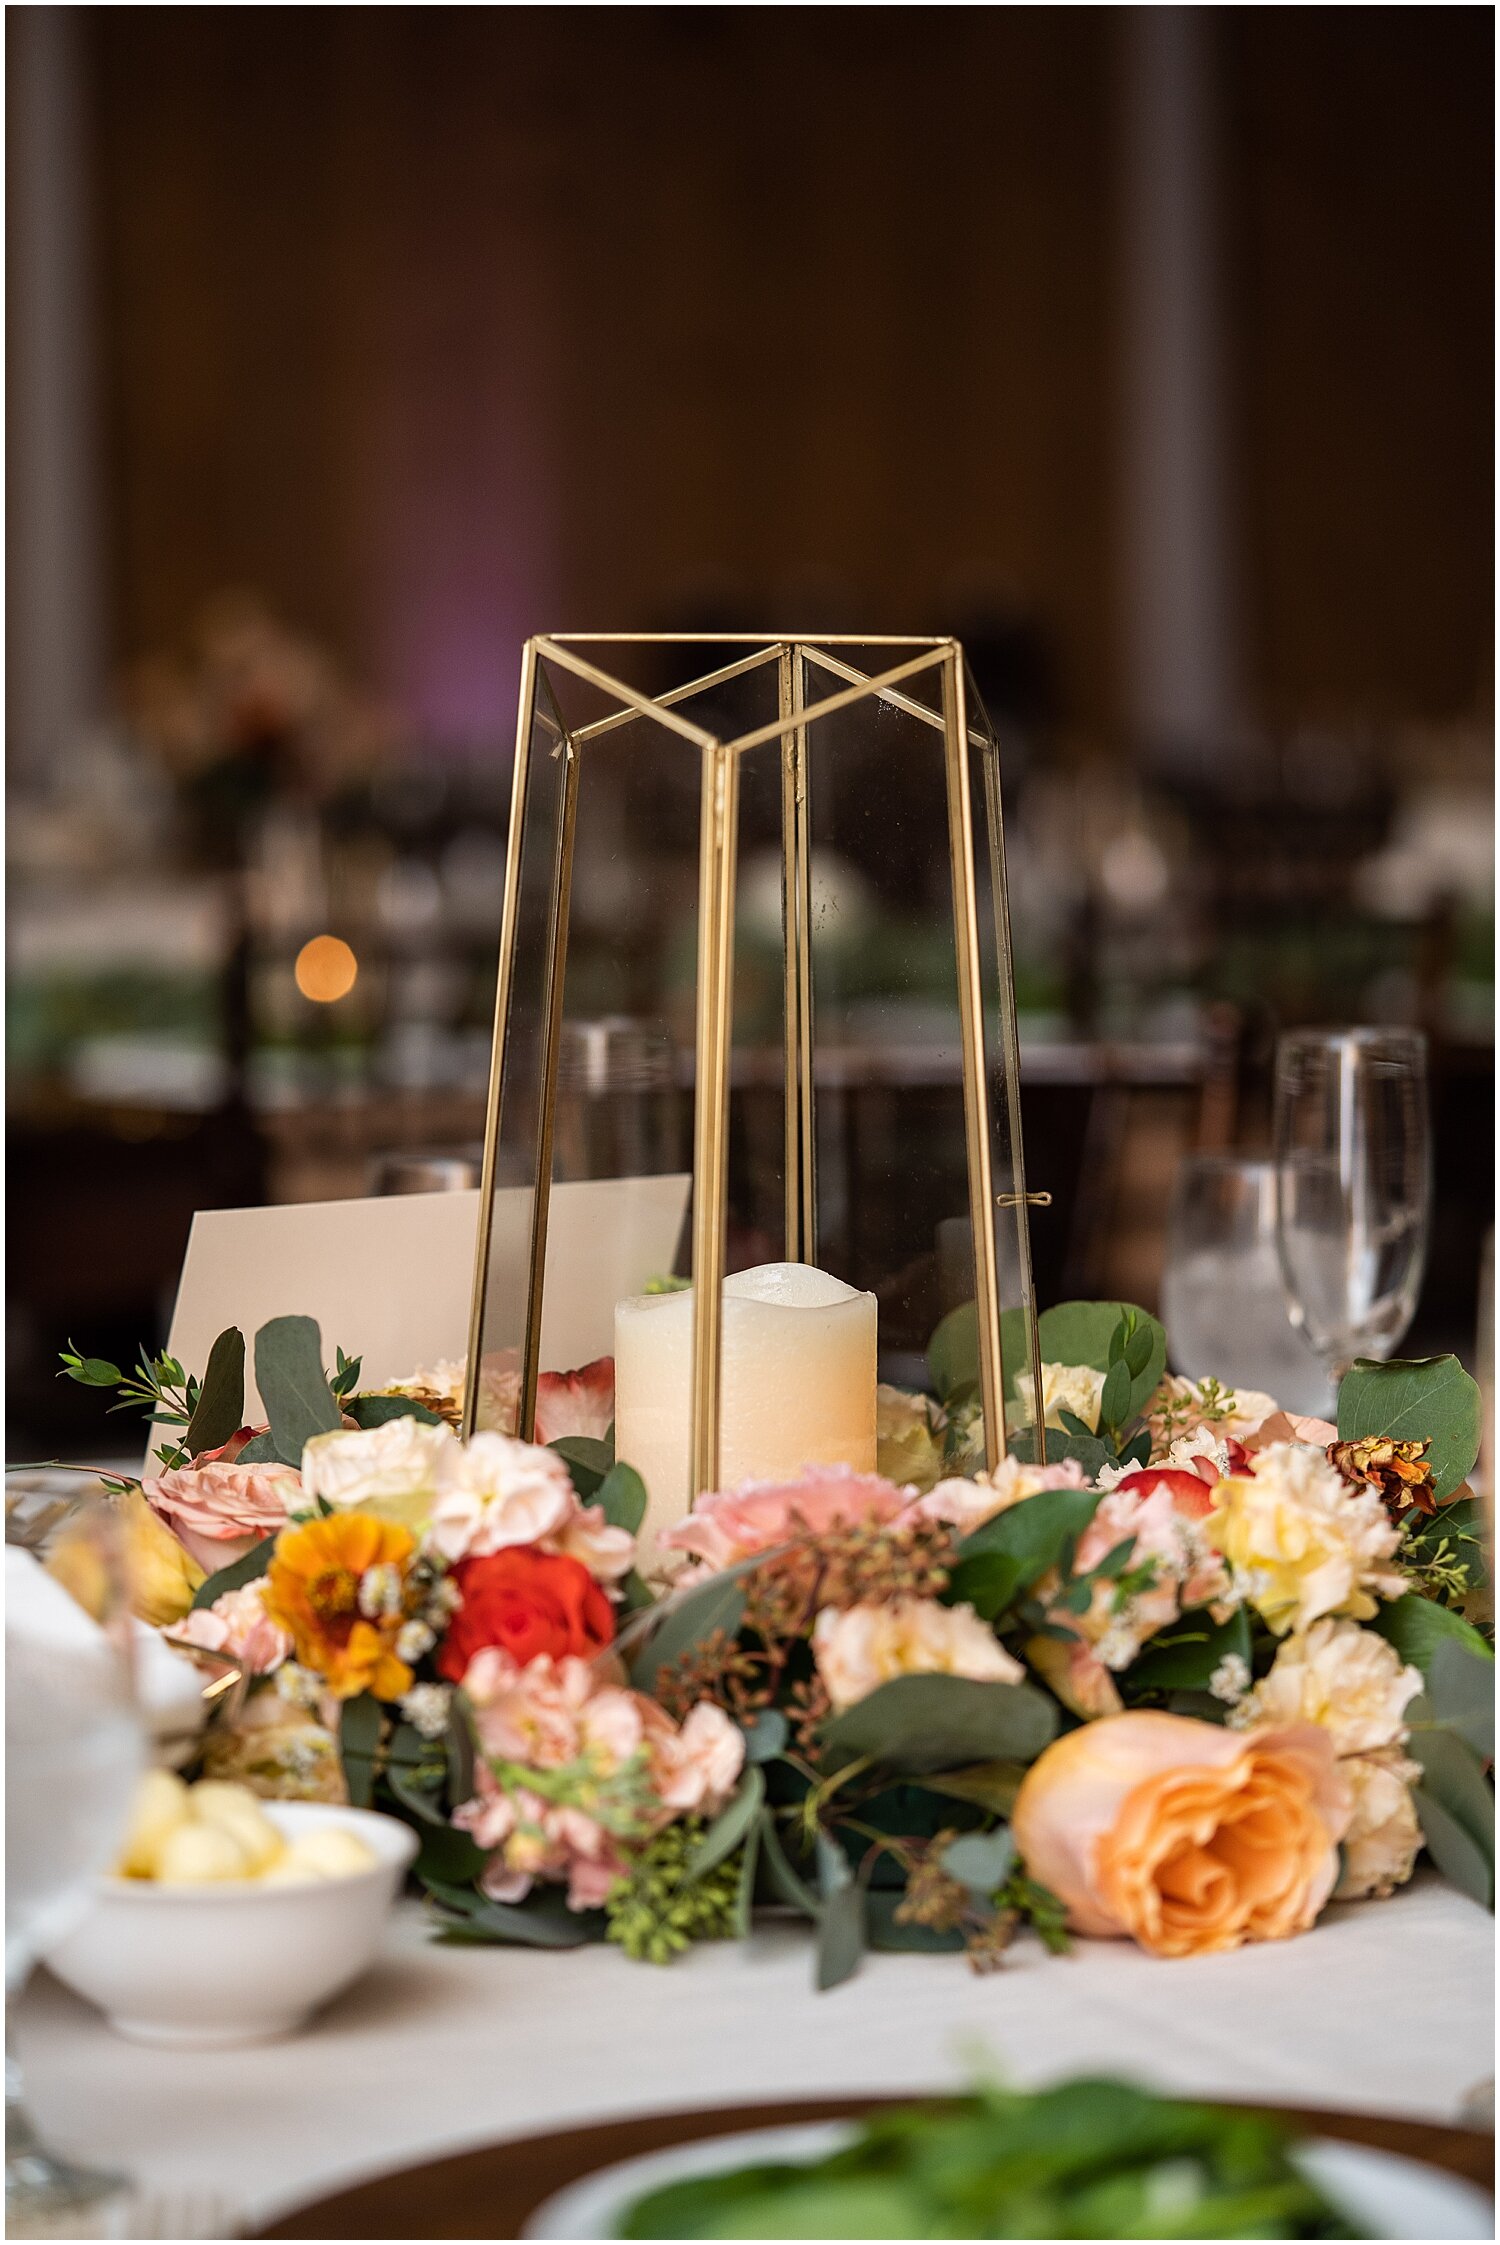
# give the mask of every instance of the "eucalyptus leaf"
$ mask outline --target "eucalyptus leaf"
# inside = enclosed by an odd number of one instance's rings
[[[447,1771],[445,1791],[450,1809],[458,1807],[474,1795],[474,1736],[468,1703],[461,1691],[455,1691],[450,1702],[445,1740]]]
[[[929,1774],[922,1781],[927,1791],[968,1803],[1006,1817],[1010,1816],[1027,1766],[1017,1761],[998,1759],[945,1772]]]
[[[1486,1761],[1493,1760],[1495,1748],[1495,1660],[1488,1650],[1478,1654],[1454,1637],[1446,1637],[1435,1647],[1428,1675],[1428,1695],[1434,1719],[1456,1734]]]
[[[1410,1592],[1385,1605],[1367,1625],[1393,1644],[1403,1661],[1416,1667],[1427,1677],[1438,1648],[1452,1642],[1490,1661],[1493,1676],[1493,1658],[1480,1632],[1449,1608],[1418,1593]]]
[[[1160,1323],[1141,1308],[1120,1302],[1067,1302],[1043,1311],[1038,1321],[1038,1346],[1043,1362],[1088,1367],[1108,1374],[1112,1339],[1122,1318],[1133,1310],[1137,1328],[1126,1346],[1125,1360],[1132,1374],[1127,1416],[1139,1412],[1160,1383],[1166,1365],[1166,1334]]]
[[[283,1462],[274,1439],[267,1429],[252,1436],[239,1450],[234,1462],[243,1465]]]
[[[1412,1795],[1426,1845],[1442,1875],[1482,1907],[1494,1909],[1494,1875],[1493,1846],[1487,1851],[1427,1785],[1418,1785]]]
[[[207,1577],[194,1594],[192,1604],[193,1610],[205,1609],[226,1592],[237,1589],[265,1574],[277,1540],[276,1532],[259,1542],[248,1552],[228,1566]]]
[[[789,1733],[786,1716],[778,1709],[768,1707],[744,1728],[746,1758],[751,1763],[762,1764],[775,1759],[784,1750]]]
[[[977,1312],[975,1303],[971,1301],[960,1305],[943,1318],[932,1335],[927,1352],[929,1372],[934,1390],[944,1404],[959,1400],[977,1388],[979,1380]]]
[[[424,1820],[419,1827],[419,1850],[413,1866],[413,1875],[425,1886],[431,1888],[441,1882],[461,1889],[480,1876],[486,1861],[486,1855],[469,1834],[449,1824],[435,1825]]]
[[[773,1811],[768,1807],[763,1810],[758,1827],[765,1866],[771,1884],[782,1900],[815,1922],[821,1915],[821,1906],[814,1892],[792,1864],[781,1839]]]
[[[305,1443],[316,1435],[337,1430],[341,1424],[341,1413],[323,1372],[320,1330],[316,1320],[303,1316],[282,1316],[260,1327],[255,1339],[255,1379],[268,1414],[270,1434],[281,1461],[299,1468]]]
[[[591,1499],[586,1499],[603,1512],[610,1525],[637,1535],[645,1515],[648,1499],[645,1483],[634,1467],[622,1462],[611,1464]]]
[[[1064,1558],[1091,1521],[1101,1498],[1097,1490],[1063,1488],[1043,1490],[983,1523],[959,1544],[953,1587],[955,1597],[974,1604],[984,1618],[994,1620]],[[982,1570],[972,1568],[971,1562],[982,1559],[992,1563]]]
[[[385,1781],[396,1799],[423,1823],[448,1829],[452,1828],[439,1794],[417,1784],[406,1770],[391,1763],[384,1772]]]
[[[707,1580],[660,1602],[660,1618],[631,1665],[631,1682],[636,1689],[650,1693],[660,1671],[720,1628],[732,1637],[738,1631],[743,1615],[742,1578],[764,1562],[766,1554],[758,1553],[710,1576]]]
[[[684,1865],[683,1878],[685,1883],[701,1879],[729,1857],[759,1819],[765,1793],[764,1775],[758,1767],[751,1765],[744,1769],[734,1796],[713,1820]]]
[[[368,1691],[343,1702],[340,1714],[339,1747],[351,1807],[367,1808],[371,1805],[374,1787],[374,1760],[382,1732],[383,1720],[381,1705]]]
[[[600,1489],[615,1461],[614,1444],[595,1438],[580,1436],[564,1436],[549,1445],[567,1463],[576,1492],[583,1501],[591,1501]]]
[[[1493,1874],[1495,1843],[1495,1809],[1493,1789],[1483,1773],[1478,1756],[1460,1737],[1448,1729],[1427,1727],[1425,1719],[1431,1712],[1420,1699],[1407,1711],[1411,1727],[1407,1750],[1422,1766],[1421,1788],[1464,1829],[1472,1843],[1481,1850]]]
[[[746,1939],[750,1931],[763,1823],[758,1816],[745,1835],[735,1899],[731,1916],[733,1938]]]
[[[522,1904],[500,1904],[469,1889],[431,1880],[427,1888],[445,1919],[439,1938],[558,1948],[575,1947],[604,1938],[604,1913],[569,1911],[560,1888],[540,1886]]]
[[[1030,1761],[1049,1743],[1057,1728],[1057,1708],[1047,1696],[1026,1684],[1006,1684],[931,1673],[897,1677],[823,1723],[820,1734],[825,1758],[833,1768],[851,1759],[866,1757],[894,1774],[916,1776],[995,1759]]]
[[[941,1865],[954,1878],[984,1899],[992,1897],[1008,1876],[1015,1859],[1015,1843],[1008,1828],[1002,1827],[989,1833],[967,1833],[950,1842],[943,1852]]]
[[[1429,1441],[1434,1491],[1440,1500],[1454,1493],[1472,1469],[1479,1453],[1482,1411],[1479,1387],[1454,1356],[1450,1354],[1417,1360],[1357,1360],[1343,1377],[1338,1396],[1338,1434],[1343,1441],[1378,1435],[1401,1441]]]
[[[439,1414],[407,1396],[372,1393],[355,1395],[343,1401],[342,1411],[362,1429],[369,1429],[401,1419],[408,1418],[427,1424],[440,1425],[445,1423]]]
[[[815,1984],[819,1991],[826,1991],[842,1983],[856,1971],[865,1949],[865,1882],[851,1871],[844,1852],[822,1832],[818,1834],[817,1856],[822,1899],[817,1945]]]
[[[243,1424],[245,1348],[243,1333],[235,1326],[222,1331],[212,1344],[200,1388],[183,1439],[185,1448],[194,1459],[207,1450],[218,1449],[228,1442]]]

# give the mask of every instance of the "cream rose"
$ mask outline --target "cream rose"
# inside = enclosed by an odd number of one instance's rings
[[[1359,1755],[1400,1744],[1405,1736],[1404,1712],[1408,1703],[1423,1687],[1419,1670],[1403,1664],[1398,1653],[1384,1638],[1354,1622],[1327,1617],[1282,1642],[1270,1671],[1236,1712],[1236,1724],[1312,1722],[1328,1732],[1337,1755]]]
[[[1007,1454],[994,1469],[971,1478],[947,1478],[935,1484],[914,1507],[914,1515],[951,1524],[965,1534],[995,1516],[1045,1489],[1086,1487],[1086,1476],[1076,1459],[1037,1467]]]
[[[1405,1578],[1390,1563],[1400,1538],[1375,1490],[1353,1491],[1318,1451],[1293,1444],[1276,1444],[1259,1454],[1253,1474],[1221,1479],[1213,1489],[1213,1508],[1203,1526],[1209,1541],[1224,1555],[1245,1593],[1277,1635],[1308,1626],[1325,1615],[1342,1614],[1363,1621],[1378,1611],[1378,1597],[1395,1598],[1406,1588]]]
[[[1081,1934],[1131,1937],[1158,1956],[1177,1956],[1231,1949],[1250,1941],[1287,1937],[1312,1925],[1332,1889],[1338,1870],[1337,1844],[1350,1820],[1350,1796],[1325,1733],[1309,1725],[1239,1734],[1189,1718],[1139,1710],[1089,1723],[1053,1743],[1027,1773],[1016,1800],[1011,1827],[1028,1872],[1065,1902],[1073,1929]]]
[[[1410,1878],[1423,1838],[1410,1788],[1421,1776],[1421,1766],[1392,1746],[1373,1753],[1351,1757],[1340,1765],[1352,1793],[1353,1817],[1344,1839],[1343,1870],[1335,1893],[1338,1900],[1387,1895]]]
[[[557,1452],[498,1433],[481,1431],[465,1446],[453,1441],[442,1457],[437,1498],[432,1507],[426,1541],[450,1560],[493,1553],[512,1545],[531,1545],[567,1532],[580,1508],[566,1464]]]
[[[303,1492],[308,1501],[320,1498],[334,1510],[360,1510],[420,1533],[431,1514],[444,1466],[461,1447],[449,1426],[402,1416],[365,1430],[339,1430],[312,1437],[304,1447],[302,1462]]]
[[[1045,1425],[1062,1430],[1061,1413],[1065,1408],[1093,1430],[1097,1430],[1105,1375],[1089,1366],[1073,1366],[1044,1362],[1041,1368],[1043,1388]],[[1034,1383],[1030,1372],[1017,1374],[1015,1385],[1020,1419],[1029,1425],[1035,1421]]]
[[[1000,1646],[987,1624],[967,1605],[946,1607],[931,1599],[909,1597],[882,1604],[861,1604],[845,1610],[825,1608],[817,1617],[812,1639],[816,1667],[836,1711],[856,1702],[885,1682],[913,1673],[943,1673],[981,1680],[1014,1683],[1025,1673],[1020,1663]]]

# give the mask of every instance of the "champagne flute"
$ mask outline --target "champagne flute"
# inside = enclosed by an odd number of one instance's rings
[[[1291,1031],[1278,1039],[1275,1088],[1276,1238],[1289,1315],[1311,1340],[1335,1386],[1358,1356],[1388,1357],[1400,1341],[1412,1318],[1427,1251],[1431,1189],[1425,1038],[1413,1030],[1369,1028]]]
[[[72,1596],[29,1550],[9,1542],[6,1549],[6,1835],[5,1957],[8,2010],[13,2007],[36,1959],[87,1910],[96,1876],[110,1866],[122,1842],[144,1753],[144,1729],[134,1688],[126,1551],[118,1522],[104,1503],[76,1512],[59,1535]],[[51,2151],[39,2137],[23,2105],[20,2068],[8,2035],[6,2062],[6,2226],[8,2236],[93,2234],[108,2205],[125,2187],[121,2177],[76,2166]]]

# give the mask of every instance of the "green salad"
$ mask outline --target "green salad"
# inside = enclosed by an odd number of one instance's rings
[[[627,2238],[1341,2239],[1359,2235],[1292,2162],[1288,2132],[1270,2117],[1161,2098],[1118,2081],[1081,2079],[1030,2095],[988,2086],[961,2100],[889,2111],[867,2119],[851,2142],[821,2159],[800,2163],[769,2161],[653,2189],[631,2205],[619,2234]]]

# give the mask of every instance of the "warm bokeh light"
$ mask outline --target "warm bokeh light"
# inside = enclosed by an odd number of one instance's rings
[[[298,989],[308,999],[321,1003],[332,1003],[346,996],[356,983],[358,963],[354,950],[342,939],[326,933],[309,940],[298,953],[294,971]]]

